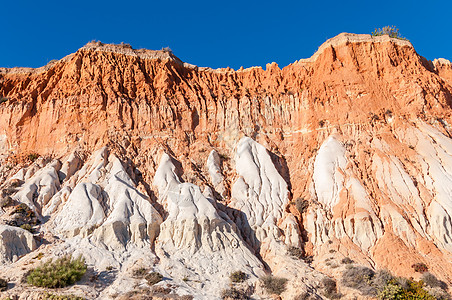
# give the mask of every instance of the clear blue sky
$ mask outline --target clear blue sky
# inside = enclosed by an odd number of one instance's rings
[[[204,1],[134,1],[98,1],[94,0],[64,1],[14,1],[2,0],[0,5],[1,19],[0,67],[39,67],[54,59],[59,59],[75,51],[91,40],[99,40],[106,43],[128,42],[135,48],[160,49],[168,45],[181,60],[200,66],[219,67],[262,66],[274,60],[282,67],[298,59],[310,57],[325,40],[342,32],[369,33],[376,27],[395,25],[400,29],[400,33],[411,41],[419,54],[431,60],[440,57],[452,59],[451,19],[452,1],[418,1],[414,0],[396,1],[318,1],[256,1],[252,0]]]

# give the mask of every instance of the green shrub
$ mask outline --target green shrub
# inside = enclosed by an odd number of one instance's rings
[[[148,282],[149,285],[153,285],[158,283],[158,282],[162,281],[163,277],[160,273],[156,272],[151,272],[145,276],[145,278]]]
[[[426,264],[422,263],[416,263],[412,265],[412,269],[413,268],[415,272],[423,273],[428,271],[428,266],[427,268]]]
[[[247,275],[243,272],[241,271],[237,271],[230,274],[230,278],[231,282],[236,283],[240,283],[245,281],[247,277]]]
[[[0,279],[0,291],[6,291],[8,287],[7,286],[8,282],[5,279],[1,278]]]
[[[0,104],[7,102],[9,99],[5,97],[0,97]]]
[[[43,299],[46,300],[83,300],[86,299],[72,294],[66,295],[59,295],[47,293],[44,297]]]
[[[226,289],[221,292],[221,297],[223,300],[232,299],[242,300],[243,299],[250,299],[246,294],[244,291],[234,288],[229,288],[231,289]]]
[[[40,156],[36,153],[31,153],[29,154],[28,154],[27,158],[32,162],[33,162]]]
[[[285,291],[287,282],[288,280],[285,278],[276,277],[271,275],[268,275],[261,278],[262,285],[269,294],[274,294],[279,295],[283,292]]]
[[[27,283],[38,287],[57,288],[65,287],[71,285],[80,280],[85,273],[87,269],[84,258],[81,256],[75,259],[68,255],[65,256],[54,261],[51,260],[32,270],[27,277]]]
[[[387,35],[392,38],[395,38],[403,40],[407,40],[407,39],[401,36],[399,32],[399,29],[394,26],[386,26],[382,28],[375,28],[371,35],[374,36],[378,36]]]
[[[19,227],[30,232],[31,233],[33,233],[34,232],[32,226],[29,224],[24,224]]]
[[[288,247],[287,251],[289,255],[290,256],[298,259],[302,259],[304,255],[304,251],[301,248],[293,246],[289,246],[291,247]]]
[[[404,291],[404,289],[399,285],[395,282],[393,281],[389,283],[378,293],[378,299],[403,299]]]

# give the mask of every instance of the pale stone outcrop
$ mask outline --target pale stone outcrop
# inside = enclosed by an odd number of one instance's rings
[[[0,264],[6,264],[17,261],[20,257],[36,249],[37,245],[36,241],[31,233],[21,228],[4,225],[0,225]]]
[[[163,154],[154,178],[154,183],[159,191],[159,198],[167,203],[168,216],[161,226],[161,231],[156,246],[157,252],[161,259],[160,269],[170,274],[172,278],[180,280],[186,277],[193,280],[202,278],[205,288],[201,291],[195,291],[208,299],[208,294],[219,296],[219,287],[227,287],[230,274],[238,270],[247,273],[251,281],[264,274],[264,266],[245,245],[237,231],[235,226],[221,217],[212,203],[215,199],[207,199],[198,186],[190,183],[181,183],[175,172],[176,168],[170,156]],[[196,290],[196,285],[190,288]]]

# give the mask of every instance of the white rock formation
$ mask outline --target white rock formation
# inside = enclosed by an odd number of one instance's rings
[[[161,231],[156,244],[156,250],[161,260],[159,267],[163,272],[170,274],[173,279],[180,281],[185,277],[189,278],[191,283],[195,280],[202,280],[203,289],[199,290],[200,286],[187,283],[181,284],[196,294],[202,293],[201,298],[211,299],[212,295],[219,295],[221,288],[227,286],[229,279],[229,273],[239,270],[249,274],[251,281],[264,274],[262,264],[245,245],[236,231],[236,228],[220,216],[213,205],[203,194],[198,186],[188,183],[181,183],[176,173],[176,168],[172,160],[167,154],[163,154],[158,168],[155,175],[154,182],[159,192],[159,198],[167,203],[168,217],[161,225]]]
[[[281,235],[281,231],[277,224],[278,220],[282,218],[284,209],[288,202],[288,189],[287,184],[278,172],[272,161],[270,156],[265,148],[261,145],[248,137],[244,137],[239,141],[235,158],[236,166],[236,170],[239,177],[232,187],[230,207],[236,209],[233,219],[241,230],[246,240],[254,249],[258,249],[261,242],[269,236],[277,240]]]
[[[61,163],[56,160],[35,172],[31,178],[27,178],[30,171],[34,171],[33,167],[28,170],[24,177],[17,179],[25,180],[25,182],[14,196],[13,198],[20,202],[27,204],[31,208],[40,214],[42,209],[57,192],[60,188],[58,173],[61,167]]]
[[[21,256],[27,254],[32,251],[36,249],[36,243],[32,234],[29,232],[21,228],[4,225],[0,225],[0,264],[6,264],[17,261]]]
[[[217,192],[221,194],[223,196],[226,190],[224,183],[224,177],[221,171],[220,162],[220,156],[219,156],[217,151],[213,150],[212,150],[209,155],[207,161],[207,165],[209,173],[213,186]]]

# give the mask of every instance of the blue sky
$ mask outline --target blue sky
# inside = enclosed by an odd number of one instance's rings
[[[11,1],[3,0],[0,6],[2,30],[0,48],[0,67],[39,67],[54,59],[59,59],[75,51],[91,40],[99,40],[106,43],[128,42],[135,48],[160,49],[168,45],[181,60],[200,66],[217,67],[263,66],[267,63],[275,61],[282,67],[298,59],[310,57],[325,40],[342,32],[369,33],[376,27],[395,25],[400,29],[400,33],[411,41],[419,54],[431,60],[440,57],[452,59],[451,18],[452,1],[365,1],[263,1],[246,0],[214,1],[87,1]]]

